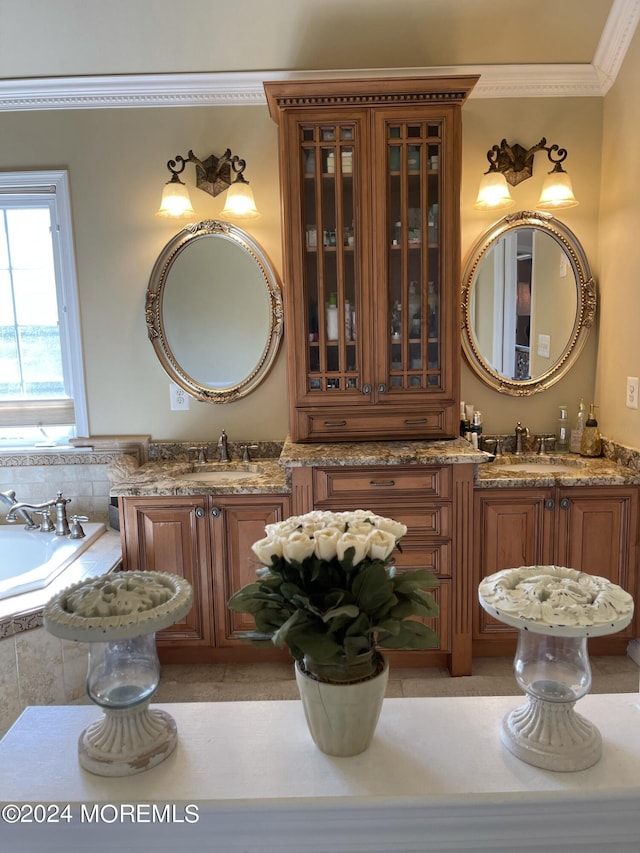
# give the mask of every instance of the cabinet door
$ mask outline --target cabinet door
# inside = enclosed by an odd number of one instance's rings
[[[183,620],[158,633],[158,645],[210,645],[213,638],[212,611],[208,580],[208,545],[206,511],[206,498],[197,496],[176,497],[168,498],[122,498],[125,549],[124,564],[127,570],[150,570],[175,574],[185,578],[192,585],[194,604]]]
[[[225,498],[221,500],[212,497],[210,510],[213,562],[213,583],[216,619],[216,647],[247,646],[246,642],[237,638],[238,633],[255,629],[254,621],[249,615],[233,612],[226,606],[231,594],[243,586],[256,580],[256,570],[260,565],[251,549],[252,544],[265,536],[265,525],[282,520],[290,515],[290,498],[286,496],[277,496],[256,495],[254,501],[246,494],[242,499]]]
[[[469,591],[477,601],[477,586],[483,578],[500,570],[528,565],[544,565],[552,562],[553,545],[552,541],[555,506],[553,489],[497,489],[493,490],[478,490],[475,495],[474,563],[475,568],[474,589]],[[502,635],[515,636],[517,632],[492,617],[476,604],[473,634],[475,639],[489,635]]]
[[[455,374],[456,349],[449,345],[452,329],[451,300],[443,294],[444,277],[453,273],[443,256],[443,196],[448,190],[441,164],[449,165],[443,144],[446,134],[447,110],[442,114],[411,108],[402,110],[379,110],[375,115],[376,221],[375,266],[380,287],[374,339],[377,345],[375,388],[380,403],[410,402],[418,395],[424,398],[437,392],[453,394],[451,380]],[[445,233],[454,234],[457,228],[457,216]],[[456,282],[449,280],[447,296],[455,289]],[[447,203],[445,209],[448,215],[456,206]]]
[[[637,491],[633,489],[593,487],[587,489],[559,489],[556,560],[559,564],[604,577],[619,585],[635,597],[636,593],[636,545],[638,518],[638,504]],[[633,625],[617,636],[635,636]]]
[[[369,147],[366,114],[361,111],[349,112],[337,118],[334,111],[320,111],[309,117],[290,116],[287,124],[290,142],[287,167],[294,199],[289,206],[293,233],[300,236],[293,251],[299,258],[298,273],[291,283],[295,290],[287,306],[291,344],[289,353],[295,366],[297,404],[346,404],[372,398],[371,386],[372,380],[368,342],[369,284],[368,259],[363,250],[363,235],[369,233],[369,185],[364,173]]]

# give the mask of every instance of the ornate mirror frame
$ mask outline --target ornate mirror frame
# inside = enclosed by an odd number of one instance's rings
[[[539,211],[521,211],[506,216],[486,230],[479,238],[469,251],[464,267],[461,295],[462,308],[461,333],[463,352],[472,370],[488,385],[501,393],[516,396],[528,396],[545,390],[560,380],[575,362],[583,348],[595,320],[596,304],[596,288],[585,253],[579,241],[570,229],[552,215]],[[479,265],[490,249],[506,234],[520,228],[537,229],[553,237],[565,252],[576,282],[577,294],[577,311],[567,345],[561,355],[546,372],[533,378],[520,380],[507,378],[494,370],[479,351],[473,331],[473,289]]]
[[[283,334],[283,312],[282,293],[277,274],[266,254],[256,241],[244,231],[229,223],[213,220],[207,220],[187,225],[167,243],[154,264],[146,295],[145,313],[148,336],[162,366],[171,379],[191,396],[201,401],[213,403],[225,403],[232,402],[250,393],[262,382],[274,363]],[[166,287],[175,262],[196,240],[229,240],[255,262],[257,272],[265,287],[269,309],[268,328],[265,344],[260,357],[254,367],[241,380],[222,387],[211,387],[192,377],[180,364],[167,339],[167,320],[164,309]]]

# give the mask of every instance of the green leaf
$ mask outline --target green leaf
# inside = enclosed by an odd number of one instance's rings
[[[430,571],[426,569],[415,569],[398,572],[393,579],[394,590],[405,594],[413,592],[417,588],[425,589],[439,586],[439,579]]]
[[[393,581],[388,577],[382,561],[373,561],[357,575],[352,586],[352,590],[362,611],[372,614],[385,605],[393,594]]]
[[[323,622],[327,623],[328,622],[339,617],[347,617],[350,619],[354,619],[359,615],[360,611],[356,605],[342,605],[326,612],[322,617]]]
[[[399,628],[397,633],[390,635],[385,624],[381,625],[378,637],[378,644],[386,648],[395,649],[409,648],[414,649],[430,649],[438,646],[439,640],[437,633],[422,623],[414,620],[409,620],[402,622],[392,623]]]

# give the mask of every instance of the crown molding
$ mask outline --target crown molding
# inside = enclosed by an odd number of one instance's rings
[[[48,78],[0,79],[0,112],[117,108],[265,105],[263,81],[379,77],[481,75],[470,98],[580,97],[603,97],[614,82],[640,19],[640,0],[614,0],[592,63],[582,64],[553,64],[454,66],[394,69],[356,69],[323,71],[229,72],[86,76]]]
[[[457,66],[399,69],[336,70],[321,72],[255,72],[131,75],[0,80],[0,112],[118,108],[225,106],[266,105],[263,82],[269,80],[288,80],[381,77],[480,75],[480,79],[470,96],[477,98],[602,96],[601,79],[592,65]]]

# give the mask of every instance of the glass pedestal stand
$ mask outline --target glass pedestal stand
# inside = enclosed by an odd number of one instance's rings
[[[173,750],[177,742],[177,727],[171,715],[159,709],[149,710],[149,702],[159,683],[160,667],[156,651],[155,632],[128,639],[90,644],[87,683],[87,691],[90,698],[104,710],[103,718],[91,724],[81,733],[78,744],[79,763],[85,769],[98,775],[111,776],[129,775],[149,769],[164,760]]]
[[[44,625],[49,632],[60,638],[90,643],[87,682],[88,696],[105,711],[102,719],[93,722],[81,733],[78,744],[79,765],[94,774],[113,777],[137,774],[157,765],[172,752],[177,742],[177,727],[172,717],[162,710],[149,708],[149,702],[159,683],[160,670],[155,641],[155,631],[172,625],[186,614],[192,605],[192,589],[188,582],[177,576],[155,572],[136,571],[116,573],[70,587],[48,602],[44,612]]]
[[[597,728],[574,710],[575,702],[588,693],[591,686],[591,675],[586,638],[614,633],[626,627],[633,616],[633,601],[630,595],[606,579],[557,566],[533,566],[501,571],[486,578],[479,586],[479,599],[483,608],[496,619],[520,630],[514,665],[516,680],[528,697],[528,703],[510,712],[503,721],[501,739],[506,748],[526,763],[552,771],[576,771],[585,769],[598,762],[602,752],[602,738]]]

